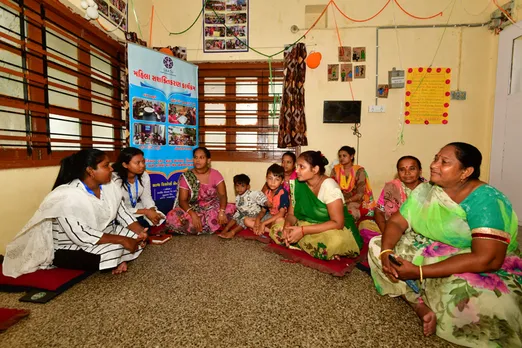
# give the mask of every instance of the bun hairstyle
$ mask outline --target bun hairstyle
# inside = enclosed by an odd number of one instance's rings
[[[57,177],[52,189],[64,184],[67,184],[76,179],[82,180],[87,176],[86,171],[88,167],[95,169],[97,169],[97,165],[105,159],[106,155],[103,151],[96,149],[85,149],[80,151],[62,159],[60,169]]]
[[[455,154],[457,158],[464,168],[472,167],[474,170],[468,179],[478,179],[481,173],[480,168],[482,160],[482,156],[480,151],[474,146],[470,144],[461,142],[454,142],[446,145],[447,146],[453,146],[455,149]]]
[[[319,151],[305,151],[298,157],[304,159],[312,168],[316,166],[320,167],[319,168],[319,174],[322,175],[325,173],[325,166],[329,164],[329,162],[327,158]]]
[[[116,162],[112,164],[112,168],[118,175],[121,179],[122,187],[128,182],[128,169],[123,166],[123,163],[127,164],[131,161],[134,156],[139,155],[144,155],[143,151],[137,148],[131,147],[127,147],[121,151],[118,157]],[[138,174],[137,176],[140,184],[142,184],[141,180],[142,174]]]

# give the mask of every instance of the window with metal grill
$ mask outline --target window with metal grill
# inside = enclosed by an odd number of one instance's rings
[[[200,146],[205,146],[211,151],[213,159],[227,161],[279,161],[282,154],[289,149],[277,149],[277,137],[279,122],[280,97],[282,92],[283,74],[283,62],[274,62],[270,65],[264,62],[229,62],[225,63],[198,63],[199,69],[199,138]]]
[[[55,165],[64,157],[83,148],[94,147],[106,151],[112,159],[123,145],[123,129],[125,125],[125,116],[122,110],[122,95],[126,81],[122,81],[125,58],[125,47],[57,1],[39,0],[0,0],[0,168],[10,168]]]

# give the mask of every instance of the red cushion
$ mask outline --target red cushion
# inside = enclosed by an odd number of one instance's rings
[[[30,311],[29,310],[25,310],[5,308],[0,308],[0,331],[4,331],[24,317],[29,315]]]
[[[60,268],[56,268],[47,270],[38,270],[32,273],[22,275],[16,278],[8,277],[2,274],[2,265],[0,265],[0,289],[18,288],[23,289],[35,288],[53,291],[57,291],[62,286],[76,278],[85,275],[86,271]]]

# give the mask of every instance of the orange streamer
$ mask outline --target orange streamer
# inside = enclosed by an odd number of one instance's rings
[[[154,10],[154,5],[152,5],[151,16],[150,21],[149,38],[149,47],[152,47],[152,34],[153,28]],[[139,23],[138,24],[139,26]]]
[[[500,6],[499,5],[497,1],[498,0],[493,0],[493,2],[498,9],[513,23],[515,23],[513,19],[508,13],[507,11],[506,11]]]
[[[331,3],[332,1],[334,5],[341,15],[350,20],[354,22],[365,22],[369,21],[377,16],[382,13],[385,8],[390,4],[391,0],[388,0],[387,2],[377,13],[370,17],[369,18],[360,20],[361,19],[355,19],[348,16],[339,8],[335,2],[335,1],[332,0]]]
[[[444,12],[440,12],[431,16],[425,17],[420,17],[412,14],[407,11],[399,4],[398,0],[394,0],[397,5],[404,13],[413,18],[421,20],[425,20],[434,18],[438,16],[442,16]]]
[[[336,19],[335,12],[333,12],[333,16],[336,29],[337,36],[339,45],[339,47],[343,47],[343,46],[339,30]],[[348,80],[350,89],[352,100],[355,100],[353,91],[351,81],[349,81]],[[335,6],[335,1],[334,4]]]

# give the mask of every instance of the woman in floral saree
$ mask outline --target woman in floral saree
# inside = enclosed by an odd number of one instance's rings
[[[297,161],[297,174],[298,180],[290,180],[290,186],[292,191],[290,208],[284,223],[277,224],[272,227],[270,233],[271,238],[277,243],[288,247],[301,249],[316,258],[327,260],[344,256],[353,258],[358,256],[362,247],[362,240],[351,216],[345,207],[342,193],[334,180],[324,175],[327,159],[318,151],[306,151],[300,155]]]
[[[482,155],[474,146],[464,143],[451,143],[440,150],[431,165],[431,181],[433,185],[425,184],[414,190],[400,209],[400,214],[394,214],[388,222],[382,237],[374,237],[370,243],[369,260],[376,289],[381,295],[403,296],[412,306],[423,322],[424,334],[429,335],[435,333],[442,338],[460,345],[472,347],[522,347],[522,263],[517,242],[518,221],[509,201],[501,192],[479,180]],[[393,253],[401,266],[393,264],[388,256]]]
[[[235,211],[235,206],[232,204],[227,204],[227,196],[225,183],[221,174],[216,170],[210,168],[211,155],[208,149],[200,147],[193,150],[194,169],[188,171],[180,176],[178,187],[178,197],[175,202],[174,209],[167,214],[166,221],[167,230],[171,233],[182,234],[210,234],[214,233],[227,223]]]

